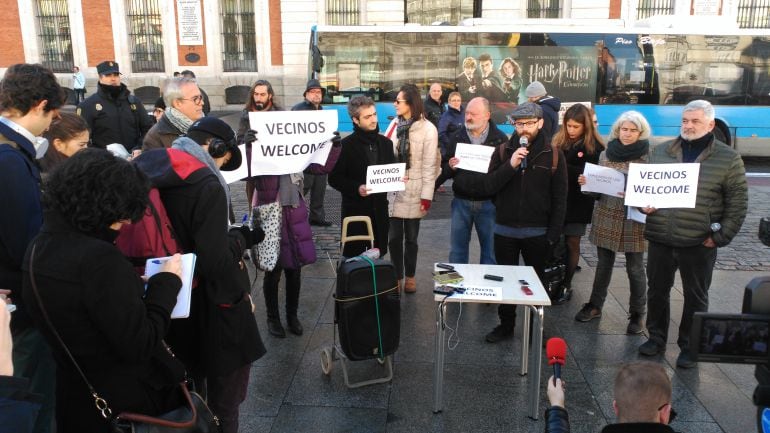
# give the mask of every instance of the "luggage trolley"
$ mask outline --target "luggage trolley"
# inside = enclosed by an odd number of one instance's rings
[[[333,361],[340,358],[345,384],[349,388],[354,388],[391,381],[393,376],[392,355],[398,347],[400,328],[400,298],[394,266],[388,261],[376,259],[372,260],[362,257],[351,261],[341,255],[346,242],[359,241],[368,241],[372,248],[374,239],[371,221],[368,216],[353,216],[343,219],[340,247],[340,257],[337,268],[337,285],[335,295],[335,308],[332,346],[323,348],[320,353],[322,372],[327,375],[331,374]],[[386,370],[382,377],[350,383],[346,361],[357,361],[375,358]],[[347,236],[349,223],[361,223],[366,225],[367,234]],[[336,338],[339,330],[339,346]]]

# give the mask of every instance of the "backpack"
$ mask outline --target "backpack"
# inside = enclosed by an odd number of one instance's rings
[[[149,193],[149,202],[141,219],[135,223],[122,225],[115,245],[132,264],[139,275],[144,275],[146,261],[151,258],[171,256],[182,251],[177,242],[175,234],[157,188],[152,188]]]
[[[143,153],[132,162],[150,179],[153,186],[150,190],[148,205],[143,214],[141,219],[135,223],[122,225],[116,243],[117,248],[131,261],[139,275],[145,275],[145,266],[147,259],[158,257],[164,257],[183,252],[179,243],[163,202],[158,188],[183,184],[188,180],[190,175],[206,166],[191,155],[181,150],[172,148],[151,150]]]

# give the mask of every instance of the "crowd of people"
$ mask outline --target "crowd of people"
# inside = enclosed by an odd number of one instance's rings
[[[238,408],[245,398],[252,363],[266,353],[254,314],[254,302],[243,253],[263,241],[276,244],[276,262],[264,268],[263,290],[268,334],[276,338],[287,338],[278,304],[280,279],[285,279],[285,324],[292,335],[304,334],[299,311],[303,267],[316,261],[311,225],[329,226],[324,210],[326,183],[342,194],[342,217],[363,215],[371,218],[375,246],[395,264],[399,291],[415,294],[420,223],[430,211],[435,191],[451,178],[453,195],[447,261],[453,263],[471,263],[469,244],[474,226],[479,239],[481,264],[529,265],[544,282],[546,267],[564,244],[565,287],[552,302],[568,302],[574,290],[573,277],[579,266],[581,238],[587,234],[599,258],[589,300],[574,317],[581,323],[601,317],[617,252],[624,252],[630,287],[628,334],[650,333],[638,352],[651,357],[666,349],[670,311],[669,295],[677,269],[683,277],[684,305],[679,331],[677,367],[692,368],[688,338],[694,312],[705,311],[717,248],[728,244],[740,229],[747,209],[747,185],[740,155],[713,136],[715,109],[706,101],[693,101],[684,107],[680,137],[655,147],[650,145],[653,132],[642,114],[629,110],[614,119],[606,144],[598,131],[595,111],[575,103],[558,119],[561,102],[536,81],[524,88],[517,62],[507,58],[496,72],[485,55],[478,58],[481,74],[466,77],[471,84],[445,96],[441,84],[433,83],[424,98],[415,84],[402,85],[394,102],[396,117],[381,134],[375,102],[367,96],[354,96],[347,104],[354,131],[343,139],[336,132],[325,164],[311,164],[302,172],[268,176],[251,172],[252,151],[258,134],[249,123],[250,112],[280,111],[271,82],[259,79],[251,87],[236,132],[220,119],[207,116],[209,101],[190,70],[166,81],[152,117],[122,82],[117,62],[99,63],[97,92],[79,101],[76,114],[60,113],[66,94],[51,71],[39,65],[21,64],[9,67],[0,85],[0,177],[5,212],[0,215],[0,297],[17,305],[10,324],[13,343],[13,362],[0,356],[0,375],[24,378],[12,385],[41,397],[27,400],[24,431],[47,432],[55,421],[58,431],[109,431],[110,422],[95,409],[85,378],[100,392],[115,414],[125,410],[155,416],[180,405],[179,383],[188,378],[191,387],[203,394],[227,433],[238,431]],[[161,272],[144,282],[113,243],[122,226],[143,218],[151,188],[157,189],[182,251],[197,254],[195,286],[188,319],[169,319],[181,284],[181,263],[177,254],[163,265]],[[700,162],[695,208],[628,208],[621,192],[614,195],[582,193],[586,163],[609,167],[626,174],[631,163],[665,164],[680,162]],[[653,412],[645,406],[632,409],[618,398],[642,379],[661,376],[655,364],[623,367],[616,381],[617,412],[621,422],[667,422],[670,418],[670,382],[649,391],[665,404]],[[260,227],[233,227],[232,193],[221,172],[237,169],[247,164],[246,195],[251,207],[274,210],[280,229],[271,240]],[[368,166],[405,163],[403,191],[373,194],[365,185]],[[494,87],[517,102],[521,91],[526,98],[507,114],[515,132],[509,137],[492,121],[490,100],[474,90]],[[549,432],[569,431],[561,382],[552,379],[547,390],[553,406],[547,414]],[[460,167],[459,145],[488,146],[492,151],[486,174]],[[491,344],[513,337],[517,307],[499,305],[499,324],[484,337]],[[322,110],[324,89],[312,78],[294,110]],[[370,245],[351,242],[342,253],[349,257],[362,253]],[[10,351],[10,343],[0,328],[0,350]],[[466,73],[475,70],[475,58],[464,61]]]

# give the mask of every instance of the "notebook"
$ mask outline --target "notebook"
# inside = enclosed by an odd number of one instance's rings
[[[179,292],[177,298],[177,302],[171,314],[172,319],[189,317],[190,313],[191,294],[193,277],[196,259],[196,254],[192,253],[182,254],[182,287]],[[148,278],[160,272],[163,263],[171,257],[147,259],[145,273]]]

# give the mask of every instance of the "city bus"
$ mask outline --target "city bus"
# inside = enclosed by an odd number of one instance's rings
[[[441,83],[445,97],[453,90],[460,91],[464,104],[472,97],[483,96],[490,100],[493,110],[492,119],[509,135],[513,129],[506,121],[506,115],[515,105],[527,101],[524,92],[529,83],[540,80],[550,94],[562,100],[562,110],[574,103],[582,103],[594,108],[599,120],[601,133],[606,136],[614,120],[624,111],[636,110],[642,113],[651,125],[655,142],[679,135],[682,106],[691,100],[706,99],[716,106],[716,136],[745,156],[770,156],[770,30],[727,29],[705,25],[699,31],[611,26],[545,25],[521,23],[502,26],[483,25],[465,26],[314,26],[311,32],[309,56],[309,77],[319,79],[325,90],[324,103],[326,109],[339,109],[340,131],[352,131],[352,124],[346,111],[346,103],[352,96],[367,95],[376,100],[380,130],[384,132],[396,112],[393,104],[401,84],[416,84],[425,95],[431,83]]]

